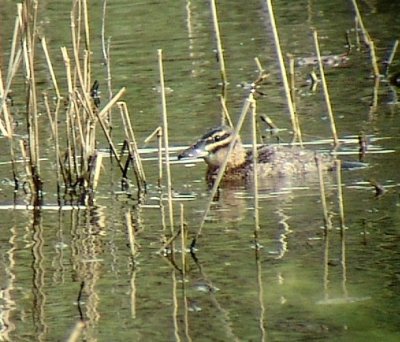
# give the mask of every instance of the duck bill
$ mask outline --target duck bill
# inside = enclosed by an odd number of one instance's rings
[[[205,143],[204,141],[200,141],[195,144],[191,146],[183,151],[178,155],[178,160],[185,159],[192,159],[205,158],[209,155],[205,148]]]

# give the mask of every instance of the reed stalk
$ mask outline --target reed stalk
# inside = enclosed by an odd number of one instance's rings
[[[257,138],[257,130],[256,117],[257,113],[256,108],[256,102],[252,93],[250,93],[249,98],[251,114],[252,130],[252,144],[253,166],[253,181],[254,203],[254,223],[255,227],[254,234],[256,239],[258,238],[258,234],[260,229],[259,218],[259,209],[258,186],[258,178],[257,165],[258,161]]]
[[[125,214],[126,228],[127,226],[129,242],[131,253],[132,260],[135,258],[136,254],[135,238],[134,229],[132,226],[132,221],[131,212],[129,209]]]
[[[210,0],[210,4],[212,17],[213,24],[217,47],[218,61],[219,63],[221,76],[223,84],[223,89],[225,89],[228,83],[227,80],[223,51],[220,33],[219,26],[218,15],[215,0]]]
[[[9,146],[10,156],[10,160],[11,164],[14,183],[14,190],[17,190],[19,186],[18,175],[14,150],[14,131],[12,121],[13,121],[9,111],[7,102],[3,101],[0,111],[3,115],[5,123],[5,127],[0,119],[0,130],[7,139]],[[6,99],[7,95],[3,86],[3,80],[1,71],[0,67],[0,99]]]
[[[226,106],[226,100],[224,96],[220,95],[220,101],[222,108],[223,113],[223,117],[222,124],[226,124],[226,122],[231,127],[233,127],[233,123],[230,116],[229,112]]]
[[[147,143],[152,140],[155,135],[157,137],[158,151],[158,172],[159,170],[158,179],[158,187],[161,188],[162,181],[163,175],[162,151],[162,142],[163,138],[162,131],[163,131],[161,126],[159,126],[146,138],[144,142]]]
[[[168,122],[167,115],[166,99],[165,92],[164,77],[163,62],[162,49],[158,49],[158,60],[160,80],[161,95],[162,117],[163,127],[164,150],[166,171],[167,181],[168,210],[169,216],[169,222],[171,231],[173,234],[174,228],[173,210],[172,195],[172,186],[170,165],[169,154]]]
[[[61,158],[60,146],[59,142],[58,121],[58,112],[60,108],[60,100],[57,101],[54,113],[54,118],[53,118],[50,107],[47,94],[44,94],[44,102],[46,110],[49,120],[52,136],[55,146],[56,171],[57,187],[57,191],[58,197],[60,193],[61,181],[61,174],[65,185],[67,183],[67,179]]]
[[[299,137],[299,133],[297,130],[294,107],[293,106],[292,99],[290,93],[290,89],[286,69],[284,62],[280,44],[280,41],[276,25],[275,18],[272,5],[271,0],[265,0],[266,4],[272,31],[274,40],[274,43],[278,60],[281,76],[283,83],[286,99],[287,104],[291,121],[292,127],[294,133],[293,142]]]
[[[293,108],[294,114],[294,120],[295,122],[298,141],[300,146],[303,147],[302,135],[301,132],[298,115],[297,111],[296,100],[296,95],[295,74],[295,65],[293,56],[289,56],[289,64],[290,86],[290,91]]]
[[[372,67],[375,78],[379,78],[380,74],[375,51],[375,47],[374,43],[369,34],[364,24],[359,10],[358,5],[356,0],[351,0],[356,16],[357,20],[356,23],[358,23],[359,27],[360,27],[364,43],[368,46],[370,54],[371,62]]]
[[[81,320],[77,322],[74,327],[70,334],[66,340],[68,342],[78,342],[80,339],[82,332],[86,326],[85,323]]]
[[[141,160],[132,126],[128,109],[125,102],[120,101],[117,104],[120,110],[121,118],[122,118],[125,135],[125,139],[127,143],[129,152],[129,157],[133,163],[134,172],[136,177],[137,183],[139,190],[146,191],[146,179],[143,166]]]
[[[383,74],[386,77],[388,77],[389,71],[389,69],[393,61],[398,47],[399,41],[400,40],[396,39],[390,51],[390,53],[388,57],[384,62],[384,66],[385,66]]]
[[[219,170],[210,193],[206,208],[203,214],[202,219],[196,234],[191,244],[191,250],[193,251],[196,243],[198,239],[202,232],[203,226],[211,208],[211,205],[214,199],[218,189],[220,183],[222,179],[230,156],[232,152],[245,118],[248,112],[251,105],[252,93],[250,96],[246,98],[246,100],[244,104],[237,124],[232,137],[232,142],[230,143],[226,157]]]
[[[103,0],[102,23],[101,31],[102,51],[105,67],[106,65],[106,76],[108,92],[110,101],[113,96],[112,85],[111,62],[110,52],[111,38],[108,39],[106,44],[105,32],[106,20],[107,0]],[[111,124],[111,113],[110,111],[108,119]]]
[[[44,52],[46,60],[47,65],[49,70],[52,81],[56,94],[57,99],[60,100],[61,98],[60,92],[58,86],[56,77],[54,71],[52,63],[48,52],[47,45],[45,37],[44,36],[41,40],[42,48]]]
[[[345,229],[345,219],[344,214],[343,195],[342,187],[341,168],[341,160],[337,159],[335,161],[335,165],[337,184],[337,193],[339,212],[340,226],[342,234]]]
[[[314,30],[313,35],[315,47],[318,63],[320,73],[321,81],[323,89],[324,97],[328,113],[329,120],[335,148],[339,147],[339,142],[337,134],[335,122],[332,109],[329,93],[327,84],[324,71],[323,64],[321,57],[318,40],[318,34],[316,30]]]
[[[325,189],[324,181],[323,176],[323,172],[322,170],[320,157],[317,154],[315,158],[316,159],[316,163],[318,172],[319,183],[320,189],[320,195],[323,212],[324,223],[325,231],[325,235],[327,235],[327,231],[331,229],[332,228],[331,221],[329,217],[326,200]]]
[[[186,265],[186,236],[187,236],[185,228],[184,215],[184,206],[181,202],[180,207],[180,221],[181,241],[181,258],[182,280],[183,284],[185,283]]]
[[[124,86],[107,104],[99,113],[96,112],[95,114],[99,122],[105,136],[113,154],[122,172],[124,172],[124,167],[119,156],[117,151],[112,141],[109,131],[106,126],[103,119],[105,115],[112,106],[119,101],[120,98],[124,93],[126,89]]]

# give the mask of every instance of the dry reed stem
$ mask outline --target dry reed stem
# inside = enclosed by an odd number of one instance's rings
[[[111,99],[113,95],[112,88],[111,62],[110,52],[111,38],[108,38],[107,45],[106,43],[105,34],[106,16],[107,4],[107,0],[103,0],[102,23],[101,31],[102,51],[105,67],[106,65],[107,85],[109,95],[109,99]],[[111,112],[108,114],[110,114],[108,119],[111,125]]]
[[[102,165],[103,156],[101,153],[97,153],[95,157],[95,163],[94,170],[90,178],[91,180],[89,185],[90,185],[92,190],[96,190],[97,188],[98,183],[100,174],[100,169],[101,171]]]
[[[246,100],[244,104],[237,124],[232,137],[232,142],[230,143],[228,151],[224,161],[219,169],[217,176],[212,187],[207,205],[202,217],[202,219],[195,237],[192,242],[191,246],[192,250],[198,238],[201,234],[206,219],[208,215],[213,201],[218,189],[220,183],[222,179],[230,156],[232,152],[245,118],[248,111],[251,105],[251,100],[252,94],[251,94]]]
[[[62,98],[61,97],[59,90],[52,63],[48,52],[47,45],[45,37],[44,36],[41,40],[42,48],[44,52],[46,60],[49,70],[52,81],[56,94],[58,100]]]
[[[337,192],[339,211],[339,215],[341,231],[344,231],[345,227],[344,207],[343,200],[342,182],[341,173],[341,160],[337,159],[335,161],[336,176],[337,182]]]
[[[265,0],[267,7],[273,35],[275,47],[278,59],[278,63],[280,68],[281,75],[284,87],[287,103],[288,108],[291,120],[292,128],[294,132],[294,142],[298,137],[300,132],[297,132],[297,128],[294,111],[293,105],[290,93],[289,83],[287,78],[287,74],[284,62],[280,45],[279,35],[278,34],[273,11],[271,0]]]
[[[85,323],[82,321],[78,321],[75,325],[72,331],[66,340],[66,342],[78,342],[80,339],[80,337],[84,328],[85,328]]]
[[[162,55],[162,49],[158,49],[158,60],[160,80],[161,96],[162,113],[163,129],[164,147],[165,153],[165,161],[167,180],[168,209],[169,213],[169,220],[171,232],[173,233],[174,229],[173,209],[172,196],[172,185],[170,165],[169,156],[169,149],[168,126],[166,99],[165,93],[164,76],[163,64]]]
[[[181,240],[181,259],[182,279],[183,283],[185,282],[186,266],[186,233],[184,219],[184,206],[181,202],[180,207],[180,220]]]
[[[379,79],[380,75],[379,68],[377,62],[374,43],[364,25],[356,0],[351,0],[353,5],[354,10],[356,14],[357,22],[361,30],[364,42],[369,48],[371,60],[372,68],[373,68],[374,76]]]
[[[74,69],[77,75],[83,95],[85,100],[82,104],[86,106],[86,110],[90,117],[93,118],[93,113],[91,109],[92,106],[90,96],[89,98],[90,85],[87,84],[87,76],[85,77],[82,75],[81,66],[79,55],[79,45],[77,42],[77,36],[75,30],[75,20],[73,10],[71,12],[71,25],[72,43],[72,47],[75,64],[75,68]],[[85,70],[88,70],[89,66],[86,59],[83,60],[87,62],[84,65]],[[91,71],[85,71],[85,75]]]
[[[219,63],[221,76],[223,83],[223,88],[225,88],[227,84],[227,79],[225,66],[223,50],[222,46],[220,33],[219,28],[218,16],[216,7],[215,0],[210,0],[210,3],[212,18],[217,46],[218,59]]]
[[[121,101],[117,103],[118,107],[119,107],[125,133],[125,138],[127,143],[130,156],[133,160],[133,165],[137,180],[138,186],[141,189],[145,190],[146,186],[146,179],[141,159],[133,130],[128,109],[125,102]]]
[[[65,173],[62,160],[61,159],[61,155],[59,142],[58,127],[58,113],[60,106],[60,100],[57,101],[56,106],[54,113],[54,120],[51,113],[50,106],[48,100],[47,94],[44,94],[44,102],[46,110],[49,120],[51,129],[52,137],[54,141],[55,147],[56,169],[57,187],[60,188],[61,180],[60,174],[62,174],[65,185],[67,183],[67,179]]]
[[[129,242],[131,253],[132,258],[134,258],[136,254],[135,241],[135,237],[134,230],[132,226],[132,221],[131,212],[132,211],[128,210],[125,215],[126,226],[127,226]]]
[[[390,53],[388,58],[386,62],[389,66],[391,65],[394,59],[394,55],[395,56],[399,43],[399,41],[400,40],[396,39],[391,50],[391,53]]]
[[[320,195],[323,212],[324,221],[325,233],[326,234],[327,234],[327,230],[329,230],[332,228],[330,219],[328,213],[327,205],[326,201],[325,188],[323,176],[323,173],[321,165],[321,161],[318,155],[316,155],[315,160],[316,158],[316,163],[318,172],[320,191]]]
[[[259,221],[259,209],[258,207],[259,203],[258,192],[258,179],[257,164],[258,160],[257,139],[257,133],[256,114],[257,116],[256,109],[256,102],[252,93],[249,96],[250,108],[252,113],[251,117],[252,127],[252,144],[253,166],[253,181],[254,203],[254,221],[255,229],[254,234],[257,239],[260,228]]]
[[[5,127],[2,120],[0,120],[0,130],[3,135],[9,139],[13,138],[12,137],[12,129],[10,121],[10,115],[7,104],[6,100],[2,101],[2,106],[0,109],[0,113],[2,113],[4,117]],[[5,92],[3,85],[3,81],[1,69],[0,70],[0,95],[1,99],[6,99],[7,98],[7,94]]]
[[[222,107],[223,113],[223,117],[222,124],[225,124],[225,121],[227,121],[229,126],[232,127],[233,127],[233,123],[230,116],[229,112],[226,106],[226,101],[224,96],[220,95],[220,102]]]
[[[179,229],[175,231],[171,237],[164,242],[162,246],[157,252],[157,254],[162,254],[163,251],[174,241],[175,241],[178,236],[182,233],[181,229]],[[173,249],[171,246],[171,251],[173,251]],[[162,225],[164,227],[165,225],[166,224]]]
[[[263,76],[261,75],[263,75],[265,71],[260,62],[258,57],[256,57],[254,58],[259,74],[259,78]]]
[[[318,34],[316,30],[314,30],[313,33],[314,42],[316,51],[319,68],[322,86],[323,88],[324,97],[328,113],[329,120],[335,148],[339,147],[339,142],[336,129],[335,122],[331,105],[329,93],[327,83],[325,77],[324,70],[319,47],[318,38]]]
[[[112,106],[118,101],[125,91],[127,89],[124,87],[120,89],[120,90],[107,104],[99,113],[96,112],[95,114],[99,121],[100,125],[103,130],[103,132],[110,146],[112,152],[122,172],[124,172],[124,167],[119,156],[117,151],[113,143],[109,132],[103,120],[103,117]]]
[[[63,55],[63,60],[65,65],[67,82],[68,93],[70,97],[73,95],[73,86],[71,74],[71,64],[67,49],[65,48],[67,47],[61,47],[62,57]]]
[[[296,96],[295,75],[295,65],[293,56],[289,56],[289,64],[290,84],[290,91],[292,102],[296,127],[296,129],[298,141],[301,147],[303,147],[302,135],[301,132],[298,115],[296,105]]]
[[[162,128],[163,127],[159,126],[144,140],[145,144],[152,140],[156,134],[158,146],[158,168],[159,172],[158,181],[158,187],[161,187],[163,175],[162,155]]]

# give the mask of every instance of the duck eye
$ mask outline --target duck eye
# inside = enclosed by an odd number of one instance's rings
[[[214,140],[215,142],[219,142],[221,140],[221,136],[220,135],[216,135],[215,137],[214,135]]]

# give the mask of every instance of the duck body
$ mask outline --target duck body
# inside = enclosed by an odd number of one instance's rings
[[[216,176],[225,159],[228,152],[230,144],[233,143],[233,148],[228,160],[224,175],[224,180],[233,180],[246,179],[254,176],[254,157],[251,151],[246,151],[238,136],[234,142],[234,132],[229,126],[220,126],[212,129],[204,135],[194,144],[180,153],[178,159],[188,159],[203,158],[208,166],[206,177],[207,181],[212,181]],[[304,149],[297,147],[287,147],[279,145],[264,146],[258,147],[257,154],[257,173],[259,177],[288,177],[296,175],[301,175],[318,171],[317,168],[316,158],[319,158],[322,170],[331,170],[334,165],[334,159],[331,155],[317,154],[313,151]]]

